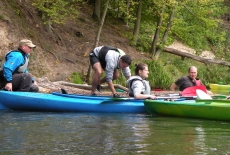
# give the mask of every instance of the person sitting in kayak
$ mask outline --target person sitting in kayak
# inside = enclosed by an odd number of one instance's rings
[[[112,81],[118,78],[120,74],[119,73],[118,69],[122,69],[122,71],[127,80],[128,79],[129,79],[131,75],[131,72],[129,66],[131,64],[132,60],[131,61],[131,56],[127,55],[120,49],[108,46],[99,46],[101,47],[97,47],[89,54],[90,63],[94,71],[94,75],[93,76],[91,94],[94,95],[96,90],[100,93],[102,83],[107,82],[110,89],[114,97],[119,97],[115,89]],[[100,79],[101,76],[103,72],[103,70],[105,71],[106,75],[104,78]]]
[[[199,86],[203,85],[200,79],[198,78],[197,77],[197,68],[194,66],[190,66],[188,70],[188,74],[190,75],[186,76],[183,76],[181,77],[173,83],[172,84],[170,87],[171,92],[172,91],[176,91],[174,90],[178,87],[180,91],[182,91],[187,88],[190,87],[195,86]],[[212,92],[208,91],[207,90],[208,94],[212,94]]]
[[[37,46],[33,44],[31,40],[24,39],[19,42],[19,46],[17,50],[12,50],[7,53],[2,61],[2,64],[0,70],[0,88],[5,90],[12,91],[36,92],[40,91],[39,90],[39,87],[35,84],[31,74],[28,73],[28,68],[27,70],[29,59],[30,52]]]
[[[135,72],[135,76],[132,76],[129,80],[128,78],[127,82],[126,82],[129,87],[129,95],[130,97],[134,97],[136,99],[156,99],[156,96],[152,95],[151,94],[151,89],[149,83],[146,79],[147,78],[149,73],[147,64],[138,63],[140,64],[136,64]]]

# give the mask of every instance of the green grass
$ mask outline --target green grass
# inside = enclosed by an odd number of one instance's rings
[[[74,83],[79,84],[84,84],[83,77],[78,73],[74,72],[71,77],[71,81]]]

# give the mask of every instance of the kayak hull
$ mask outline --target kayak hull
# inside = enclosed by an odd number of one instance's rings
[[[10,110],[10,109],[2,104],[1,103],[0,101],[0,111],[6,110]],[[0,100],[1,100],[1,99],[0,98]]]
[[[213,120],[217,120],[230,121],[230,101],[224,100],[226,101],[216,100],[207,100],[201,101],[203,100],[191,101],[187,100],[178,102],[174,102],[154,100],[145,100],[144,103],[146,110],[148,114],[156,114],[168,116],[182,117],[193,118],[209,119]]]
[[[8,108],[12,110],[27,111],[45,111],[68,112],[93,112],[116,113],[146,113],[144,105],[143,100],[137,100],[133,99],[123,98],[118,99],[109,97],[96,97],[79,95],[83,97],[77,97],[78,95],[71,95],[58,93],[48,94],[39,93],[25,92],[16,92],[0,91],[0,101],[3,106]]]
[[[209,84],[210,88],[210,91],[214,93],[215,94],[220,94],[229,95],[230,93],[230,85],[226,85],[214,84]]]

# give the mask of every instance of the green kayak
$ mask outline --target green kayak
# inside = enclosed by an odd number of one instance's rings
[[[230,121],[230,100],[193,100],[177,101],[173,101],[153,100],[145,100],[144,103],[146,110],[147,114],[156,114],[168,116],[182,117],[195,118],[207,119],[216,120]]]

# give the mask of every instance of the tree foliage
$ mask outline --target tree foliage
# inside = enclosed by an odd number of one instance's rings
[[[63,0],[33,0],[33,4],[36,8],[37,7],[41,14],[43,20],[45,24],[50,24],[54,23],[61,24],[65,23],[66,20],[74,19],[78,16],[78,12],[77,10],[79,9],[78,2],[82,2],[82,0],[67,0],[69,1]]]
[[[163,47],[162,43],[166,44],[166,45],[171,43],[175,40],[181,40],[185,44],[198,50],[216,50],[210,47],[216,46],[220,47],[220,44],[224,43],[226,39],[224,30],[219,28],[220,20],[220,16],[224,14],[227,10],[223,4],[223,0],[153,0],[138,1],[136,0],[114,0],[110,2],[108,9],[108,15],[116,19],[123,20],[126,25],[126,28],[132,29],[136,26],[137,22],[135,23],[137,17],[136,15],[140,1],[142,3],[141,18],[139,31],[130,39],[136,38],[135,45],[139,50],[150,52],[154,47],[151,48],[151,45]],[[76,18],[78,14],[78,9],[79,3],[83,0],[71,0],[67,1],[63,0],[34,0],[33,5],[37,7],[42,13],[42,17],[45,23],[50,23],[48,24],[56,23],[60,24],[65,22],[65,20],[72,18]],[[172,10],[174,10],[174,14],[171,27],[168,27],[168,21]],[[159,31],[157,43],[152,44],[156,29]],[[106,0],[100,0],[101,6],[101,11],[105,9]],[[164,34],[167,29],[167,39],[163,41]],[[163,23],[159,26],[159,20]],[[164,12],[160,11],[165,7]]]
[[[181,40],[188,45],[196,49],[206,49],[210,50],[210,45],[214,45],[225,42],[225,33],[223,30],[222,33],[218,27],[220,22],[219,17],[226,11],[225,7],[223,5],[223,1],[221,0],[210,0],[188,1],[188,0],[179,3],[175,15],[174,23],[172,29],[172,35]]]

